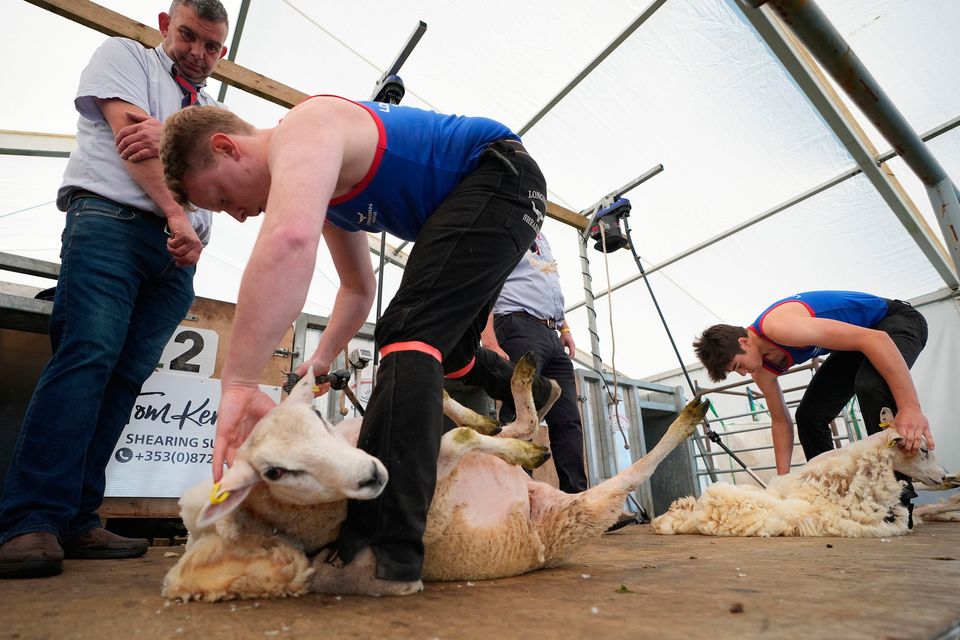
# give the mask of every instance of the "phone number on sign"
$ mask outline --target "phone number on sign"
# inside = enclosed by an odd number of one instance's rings
[[[212,453],[203,453],[179,451],[164,451],[148,450],[131,455],[134,460],[145,462],[155,462],[175,464],[212,464],[213,457]]]

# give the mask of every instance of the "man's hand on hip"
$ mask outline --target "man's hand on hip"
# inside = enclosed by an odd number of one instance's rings
[[[574,339],[570,330],[565,331],[561,331],[560,336],[560,341],[568,355],[571,359],[576,354],[576,347]]]

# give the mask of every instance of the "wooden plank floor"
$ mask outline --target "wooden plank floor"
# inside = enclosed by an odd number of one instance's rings
[[[167,604],[159,595],[162,578],[182,547],[153,547],[145,558],[121,561],[66,561],[63,576],[29,581],[0,581],[0,639],[81,638],[140,640],[159,638],[420,638],[424,639],[523,638],[686,638],[921,639],[945,637],[960,624],[960,524],[926,524],[907,537],[888,539],[728,539],[693,536],[655,536],[647,526],[631,526],[591,543],[560,568],[485,583],[430,583],[423,594],[406,598],[308,596],[297,599],[218,603]]]

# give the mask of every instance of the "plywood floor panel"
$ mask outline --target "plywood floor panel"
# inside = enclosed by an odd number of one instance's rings
[[[236,639],[241,638],[414,638],[430,639],[605,638],[801,638],[805,639],[937,638],[960,622],[960,524],[927,524],[906,537],[889,539],[729,539],[694,536],[655,536],[647,526],[631,526],[592,542],[561,567],[514,578],[474,583],[432,583],[422,595],[404,598],[333,597],[312,595],[297,599],[204,604],[168,604],[159,596],[162,577],[177,558],[165,556],[183,547],[154,547],[145,558],[120,561],[66,561],[63,576],[29,581],[0,581],[0,638],[95,638],[103,640],[170,638]]]

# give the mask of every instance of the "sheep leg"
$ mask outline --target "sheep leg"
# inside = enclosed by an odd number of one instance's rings
[[[454,400],[444,389],[443,394],[443,413],[449,418],[459,427],[466,427],[486,436],[491,436],[496,435],[501,432],[501,425],[494,419],[477,413]]]
[[[942,513],[947,513],[953,511],[957,511],[960,507],[957,503],[948,504],[932,503],[934,504],[917,505],[914,509],[914,514],[925,517]]]
[[[517,363],[511,378],[511,392],[514,400],[516,415],[515,421],[504,426],[500,437],[528,440],[532,439],[539,426],[540,419],[534,403],[532,387],[534,378],[537,374],[534,356],[529,352],[521,358]],[[550,380],[553,390],[549,403],[550,407],[559,395],[559,386],[555,381]],[[544,406],[544,412],[549,410],[549,406]]]
[[[917,505],[914,509],[914,514],[926,517],[937,514],[960,510],[960,492],[946,499],[930,504]]]
[[[535,435],[542,415],[548,411],[559,396],[559,386],[554,380],[550,381],[551,391],[546,403],[538,415],[534,402],[532,390],[534,378],[537,374],[533,354],[525,354],[514,368],[511,377],[511,389],[516,411],[515,421],[502,427],[495,420],[479,414],[457,402],[444,391],[443,396],[443,413],[459,427],[468,427],[484,435],[492,436],[500,433],[503,437],[530,440]]]
[[[459,427],[446,433],[442,438],[438,460],[437,483],[448,478],[465,454],[475,451],[485,453],[499,458],[512,465],[518,465],[528,469],[538,468],[550,458],[549,450],[544,446],[531,442],[509,438],[497,438],[484,435],[466,427]]]
[[[960,511],[955,511],[939,512],[932,514],[924,513],[919,516],[917,515],[915,510],[914,514],[915,524],[918,517],[922,519],[923,522],[960,522]]]
[[[545,566],[554,566],[564,561],[575,548],[584,542],[601,534],[617,520],[627,495],[650,477],[663,459],[694,432],[696,426],[703,418],[709,406],[707,401],[697,397],[686,406],[655,447],[642,458],[615,476],[584,492],[576,494],[566,494],[542,483],[530,482],[531,517],[545,546]]]

